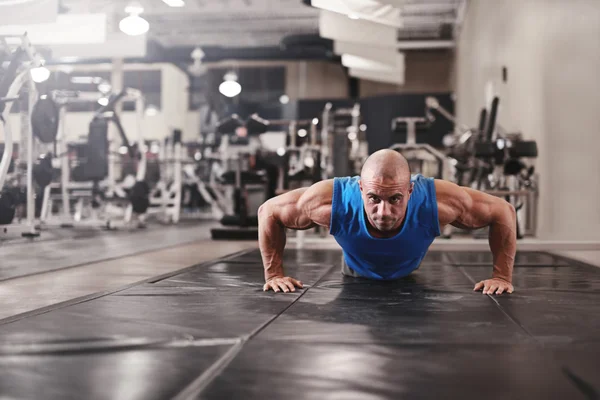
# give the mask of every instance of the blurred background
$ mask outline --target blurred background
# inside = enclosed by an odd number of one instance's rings
[[[404,117],[429,117],[428,121],[417,125],[416,143],[426,143],[456,161],[468,174],[489,160],[487,170],[478,174],[496,173],[495,181],[507,178],[494,167],[516,159],[536,168],[531,175],[527,169],[518,171],[518,182],[480,182],[479,187],[536,191],[535,200],[512,199],[516,202],[530,203],[530,231],[545,239],[595,240],[599,222],[595,203],[600,191],[594,147],[598,122],[597,53],[598,9],[595,1],[578,2],[422,0],[343,1],[251,0],[208,1],[33,0],[0,2],[0,35],[27,35],[50,74],[35,85],[38,93],[87,93],[87,100],[67,101],[61,121],[67,142],[87,136],[88,126],[100,103],[126,87],[139,90],[144,98],[144,114],[139,124],[145,141],[161,143],[177,129],[186,148],[216,132],[218,122],[236,113],[243,120],[254,114],[265,120],[320,119],[328,102],[334,111],[359,104],[365,154],[406,141],[407,124],[393,120]],[[495,124],[487,140],[511,139],[536,142],[536,157],[475,158],[474,147],[457,150],[449,135],[459,138],[467,129],[485,132],[490,121],[480,119],[483,108],[489,116],[494,98],[499,98]],[[137,123],[132,100],[119,106],[124,132],[133,132]],[[16,103],[9,117],[15,142],[21,141],[21,111]],[[425,106],[425,98],[434,97],[451,118]],[[223,82],[234,82],[233,92],[223,92]],[[10,49],[6,49],[4,66],[8,66]],[[473,185],[474,179],[461,177],[463,183]],[[19,39],[8,39],[8,46],[16,45]],[[322,144],[320,120],[317,144]],[[357,172],[341,170],[336,175]]]

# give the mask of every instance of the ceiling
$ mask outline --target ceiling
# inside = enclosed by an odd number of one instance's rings
[[[149,38],[165,48],[186,48],[198,46],[211,46],[239,48],[278,46],[283,38],[293,35],[319,35],[319,9],[309,6],[311,0],[186,0],[186,7],[178,8],[168,7],[162,0],[136,0],[144,9],[142,16],[150,22]],[[398,38],[403,40],[446,39],[452,36],[452,29],[459,18],[460,6],[463,0],[377,0],[381,3],[391,5],[400,10],[403,22],[402,27],[398,29]],[[126,15],[124,9],[132,0],[60,0],[65,13],[90,13],[98,12],[107,13],[114,17],[113,27]],[[373,0],[363,0],[373,4]]]
[[[318,33],[318,23],[319,11],[304,4],[299,0],[186,0],[185,7],[177,8],[169,7],[160,0],[136,0],[145,9],[142,15],[150,24],[149,38],[168,48],[198,46],[249,47],[277,46],[283,37],[293,34]],[[115,15],[117,20],[125,16],[124,8],[132,2],[128,0],[62,0],[62,5],[72,13],[103,12]]]

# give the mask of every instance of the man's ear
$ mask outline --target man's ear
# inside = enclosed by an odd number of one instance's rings
[[[359,188],[361,192],[363,191],[362,184],[361,180],[359,180]]]
[[[411,185],[409,191],[409,195],[412,194],[414,187],[414,182],[411,182]]]

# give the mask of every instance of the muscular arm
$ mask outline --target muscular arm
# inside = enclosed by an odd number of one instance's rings
[[[265,282],[277,277],[284,277],[282,257],[286,241],[285,229],[305,230],[317,225],[328,227],[330,222],[333,187],[333,180],[328,180],[319,182],[308,188],[297,189],[271,199],[266,202],[258,210],[259,234],[259,245],[265,271]]]
[[[464,229],[475,229],[490,226],[489,240],[490,248],[492,252],[494,265],[492,278],[512,283],[512,274],[516,249],[516,213],[514,207],[503,199],[475,190],[457,185],[446,181],[436,180],[435,184],[438,204],[439,221],[441,226],[449,224]]]

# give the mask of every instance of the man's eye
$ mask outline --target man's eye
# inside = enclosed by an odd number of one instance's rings
[[[394,204],[399,202],[400,200],[400,198],[398,197],[394,197],[390,199],[390,203]]]
[[[369,200],[373,203],[378,203],[380,200],[378,198],[374,197],[370,197]]]

